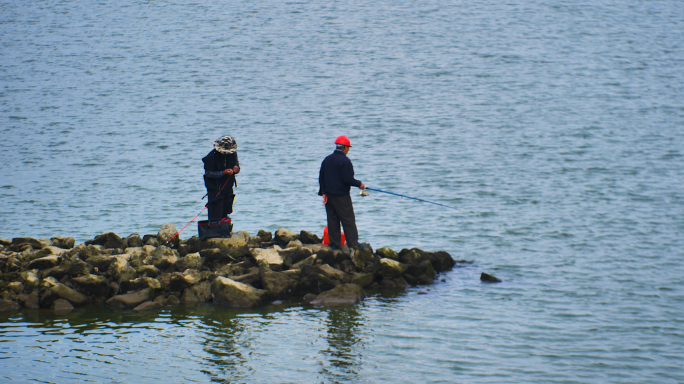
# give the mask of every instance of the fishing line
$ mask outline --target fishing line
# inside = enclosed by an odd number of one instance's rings
[[[442,204],[418,198],[387,191],[382,190],[368,187],[365,187],[365,189],[379,192],[397,196],[403,197],[433,204],[445,207],[463,212],[463,211],[457,208]],[[361,192],[361,196],[367,196],[368,194],[364,194],[362,190]]]
[[[166,244],[167,244],[174,238],[178,235],[189,225],[197,219],[202,213],[203,211],[207,209],[209,203],[207,203],[203,209],[202,211],[201,211],[189,222],[180,230],[173,236],[167,240]],[[219,197],[217,196],[219,195],[230,180],[232,178],[228,178],[215,197]],[[209,194],[205,195],[206,196]]]

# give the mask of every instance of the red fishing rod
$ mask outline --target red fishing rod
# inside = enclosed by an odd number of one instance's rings
[[[173,236],[167,240],[166,244],[168,244],[171,240],[177,236],[189,225],[197,219],[207,208],[209,203],[207,203],[203,209],[202,211],[201,211],[189,222],[180,230]],[[218,197],[227,184],[231,179],[232,178],[228,178],[215,197]],[[206,196],[209,194],[205,195]]]

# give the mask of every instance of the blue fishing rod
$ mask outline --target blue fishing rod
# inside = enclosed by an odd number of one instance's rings
[[[422,199],[405,195],[400,194],[373,188],[367,187],[365,187],[366,190],[370,190],[388,194],[407,198],[416,200],[433,204],[461,211],[460,209],[442,204]],[[361,191],[360,195],[363,196],[367,196],[368,194],[363,191]]]

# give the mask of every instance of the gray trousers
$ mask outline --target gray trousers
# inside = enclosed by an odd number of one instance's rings
[[[358,246],[358,233],[355,221],[355,216],[350,195],[338,196],[327,194],[328,200],[325,206],[327,215],[328,233],[331,246],[339,246],[341,242],[341,233],[340,222],[343,226],[346,240],[348,246],[353,247]]]

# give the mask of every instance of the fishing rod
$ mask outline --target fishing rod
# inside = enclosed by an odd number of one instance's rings
[[[405,195],[373,188],[367,187],[365,187],[366,190],[370,190],[388,194],[407,198],[416,200],[433,204],[445,207],[456,210],[461,211],[460,209],[442,204],[422,199]],[[367,196],[368,194],[363,191],[361,191],[360,195],[363,196]]]
[[[172,239],[179,235],[185,228],[197,219],[202,213],[203,211],[207,209],[209,203],[207,203],[203,209],[189,222],[180,230],[170,238],[167,240],[166,244],[170,243]],[[218,197],[227,184],[230,179],[229,177],[216,195],[216,197]],[[202,197],[203,200],[208,194],[208,192],[206,195]]]

